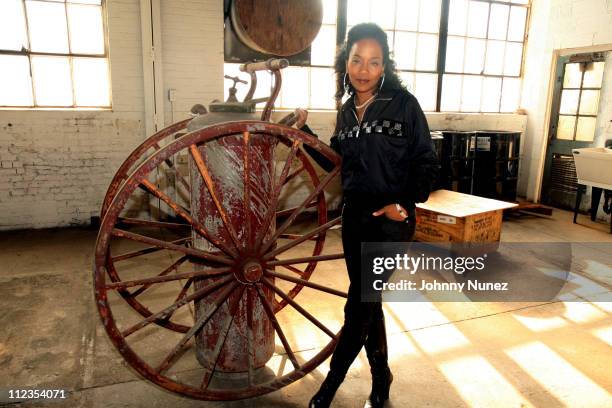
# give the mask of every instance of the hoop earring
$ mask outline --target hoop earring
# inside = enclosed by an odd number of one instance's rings
[[[385,74],[383,74],[379,88],[379,91],[381,91],[384,83],[385,78]]]
[[[347,81],[347,77],[348,73],[346,71],[343,80],[343,84],[345,92],[345,93],[350,94],[350,85]]]

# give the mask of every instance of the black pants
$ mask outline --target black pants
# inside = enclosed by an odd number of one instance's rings
[[[374,211],[379,209],[384,205],[373,205],[365,200],[353,199],[349,200],[345,199],[342,218],[342,239],[346,263],[350,281],[347,301],[344,310],[345,318],[341,334],[330,363],[330,372],[339,377],[344,377],[352,363],[359,353],[362,347],[365,346],[368,359],[373,370],[387,368],[387,345],[383,311],[381,302],[361,302],[361,242],[404,242],[412,240],[415,228],[414,217],[410,223],[399,222],[388,219],[384,214],[377,217],[371,216]]]

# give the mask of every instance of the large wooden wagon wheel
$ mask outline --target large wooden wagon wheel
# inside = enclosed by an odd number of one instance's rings
[[[273,391],[302,377],[326,359],[333,349],[337,335],[293,299],[302,287],[336,299],[346,297],[345,293],[329,286],[313,283],[309,279],[318,262],[342,259],[343,254],[320,255],[326,231],[340,222],[340,217],[327,222],[324,190],[339,171],[339,157],[328,147],[305,133],[283,126],[258,121],[244,121],[214,125],[185,135],[155,153],[132,172],[118,190],[104,217],[96,245],[94,275],[96,303],[109,336],[128,363],[146,378],[165,388],[191,397],[210,400],[222,400],[247,398]],[[122,211],[137,188],[146,190],[169,205],[191,228],[193,245],[188,247],[173,241],[160,239],[119,228]],[[197,170],[191,172],[191,186],[208,192],[207,200],[214,203],[223,228],[199,221],[194,207],[190,213],[149,182],[149,177],[168,158],[180,152],[187,152]],[[142,268],[118,281],[109,280],[108,259],[117,240],[147,244],[151,249],[180,254],[180,258],[160,273],[150,267]],[[242,214],[222,205],[228,196],[217,187],[207,149],[241,143],[245,153],[238,171],[242,172]],[[321,351],[306,361],[298,361],[278,318],[278,311],[286,304],[331,338]],[[273,176],[267,192],[252,183],[251,168],[265,169],[267,164],[256,163],[261,152],[254,148],[264,139],[291,147],[277,181]],[[121,307],[116,305],[117,292],[131,290],[141,293],[180,280],[187,281],[172,297],[155,297],[157,313],[149,311],[146,317],[134,314],[128,316]],[[311,176],[313,189],[298,207],[289,211],[283,224],[275,230],[276,204],[286,180],[305,169]],[[265,334],[265,326],[278,335],[293,371],[261,374],[266,366],[258,342],[261,334]],[[320,182],[300,147],[304,142],[320,152],[337,166]],[[318,225],[302,235],[287,234],[288,229],[305,208],[314,205],[318,212]],[[181,371],[185,357],[194,347],[194,337],[207,344],[207,352],[197,357],[202,367]],[[177,323],[169,330],[159,327],[196,301],[195,321]],[[293,258],[287,256],[295,247],[312,243],[317,255]],[[240,371],[236,366],[244,367],[245,377],[227,384],[226,373]],[[228,332],[232,341],[243,335],[243,346],[227,351]],[[236,218],[244,225],[239,225],[243,234],[237,235]],[[178,268],[189,265],[192,269],[182,273]],[[297,264],[308,264],[304,271],[297,268]],[[275,271],[276,267],[285,268],[288,272]],[[144,256],[147,249],[134,252]],[[302,165],[291,171],[296,161]],[[221,329],[211,334],[212,326]],[[151,348],[141,345],[152,341]],[[251,222],[259,228],[251,228]]]

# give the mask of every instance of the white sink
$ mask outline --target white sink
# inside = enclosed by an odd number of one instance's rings
[[[612,190],[612,149],[600,147],[598,148],[589,148],[573,149],[573,154],[577,173],[578,183],[602,188]]]

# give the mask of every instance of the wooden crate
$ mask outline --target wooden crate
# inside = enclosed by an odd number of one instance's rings
[[[437,190],[431,194],[427,202],[417,204],[416,214],[417,220],[415,239],[422,242],[493,243],[499,242],[501,230],[503,209],[515,207],[514,203],[484,198],[446,190]]]

